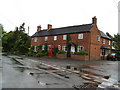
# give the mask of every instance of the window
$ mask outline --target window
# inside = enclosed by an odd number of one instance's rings
[[[83,46],[82,46],[78,46],[77,49],[78,52],[85,49],[84,48]]]
[[[78,39],[83,39],[83,34],[78,34]]]
[[[34,40],[34,38],[31,39]]]
[[[37,42],[38,40],[38,38],[36,36],[34,39],[34,42]]]
[[[46,45],[42,45],[42,50],[44,50],[45,46]]]
[[[37,46],[34,46],[34,52],[37,52]]]
[[[105,44],[105,40],[104,38],[102,43]]]
[[[57,36],[54,36],[54,41],[58,40],[57,39]]]
[[[58,50],[61,50],[61,45],[58,45]]]
[[[48,37],[45,37],[45,41],[48,41]]]
[[[47,48],[49,52],[49,47],[52,45],[48,45],[48,48]]]
[[[109,45],[111,45],[111,41],[109,40],[108,44],[109,42]]]
[[[97,35],[97,41],[100,41],[100,37],[101,36]]]
[[[63,35],[63,40],[66,40],[67,39],[67,35]]]
[[[62,50],[67,51],[67,47],[66,46],[62,46]]]

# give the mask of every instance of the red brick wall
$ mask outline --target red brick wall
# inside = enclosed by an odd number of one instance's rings
[[[112,40],[110,40],[111,42],[109,46],[109,39],[103,38],[101,38],[101,45],[104,45],[110,47],[112,50]],[[105,44],[102,43],[103,39],[105,39]]]
[[[100,35],[100,33],[96,25],[93,27],[92,26],[91,33],[91,39],[90,52],[90,60],[99,60],[100,58],[100,51],[101,53],[100,49],[101,45],[100,46],[101,40],[99,41],[97,41],[97,35],[101,36]]]
[[[55,45],[56,48],[58,45],[66,46],[66,40],[63,40],[63,35],[59,35],[58,34],[57,39],[58,40],[54,41],[54,36],[48,36],[48,41],[45,41],[45,37],[38,37],[38,42],[34,42],[34,39],[31,40],[31,45],[36,46],[43,45],[41,44],[47,43],[49,45]],[[90,33],[86,32],[87,33],[83,33],[83,39],[78,39],[78,34],[79,34],[81,33],[75,34],[70,34],[71,38],[71,41],[69,42],[74,42],[74,43],[79,45],[80,46],[84,46],[84,49],[88,51],[89,49],[89,39]]]

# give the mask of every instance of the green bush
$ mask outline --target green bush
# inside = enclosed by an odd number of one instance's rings
[[[59,48],[54,48],[53,56],[56,56],[56,52],[57,54],[59,50],[57,49]]]
[[[58,54],[65,54],[66,52],[62,50],[58,51]]]
[[[34,55],[33,54],[32,52],[29,52],[25,55],[30,56]]]
[[[48,52],[46,52],[43,50],[44,51],[37,52],[35,56],[39,57],[43,56],[47,56],[48,54]]]
[[[88,55],[88,51],[78,51],[80,52],[76,52],[73,54],[80,55]]]

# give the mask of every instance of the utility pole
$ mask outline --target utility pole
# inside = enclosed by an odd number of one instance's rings
[[[28,27],[28,36],[29,34],[29,25]]]

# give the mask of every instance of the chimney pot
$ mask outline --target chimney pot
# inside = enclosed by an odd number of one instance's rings
[[[52,29],[52,25],[50,24],[48,24],[48,30]]]

